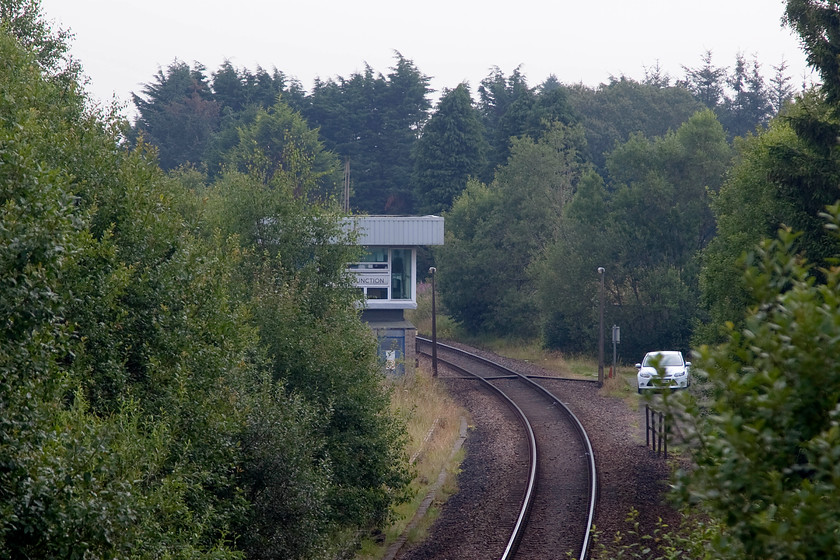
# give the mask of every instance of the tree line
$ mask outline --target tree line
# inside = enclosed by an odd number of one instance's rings
[[[463,191],[452,187],[445,245],[435,251],[443,302],[456,321],[469,332],[541,339],[548,348],[575,353],[591,353],[598,343],[599,267],[605,267],[605,321],[623,328],[620,356],[631,363],[652,348],[676,348],[688,351],[693,343],[715,339],[715,325],[742,312],[733,306],[734,286],[727,284],[727,298],[709,291],[718,279],[705,276],[712,258],[706,246],[732,242],[719,238],[715,205],[740,148],[805,108],[801,102],[793,103],[792,91],[779,66],[774,82],[780,86],[778,98],[770,95],[756,68],[739,57],[733,75],[713,66],[708,52],[700,69],[687,69],[686,79],[673,83],[653,70],[642,84],[622,77],[593,90],[582,86],[537,89],[537,96],[552,91],[568,106],[567,118],[540,120],[542,128],[508,137],[506,158],[488,178],[476,173],[462,174]],[[444,117],[440,111],[430,117],[428,128]],[[813,209],[832,201],[826,195],[814,203]],[[726,319],[715,306],[725,306]],[[429,140],[424,133],[417,146]]]
[[[701,305],[699,252],[715,237],[716,224],[710,206],[733,156],[732,142],[760,131],[793,99],[794,90],[783,60],[766,79],[757,60],[738,55],[731,70],[714,64],[712,52],[705,52],[697,67],[684,67],[685,76],[675,80],[657,68],[647,69],[642,82],[620,76],[596,87],[562,83],[554,76],[533,88],[517,67],[509,76],[496,67],[472,93],[469,83],[444,90],[432,110],[428,77],[399,52],[387,75],[369,68],[350,76],[316,80],[311,92],[279,70],[235,68],[227,61],[215,73],[176,60],[133,97],[139,115],[128,137],[158,146],[163,169],[191,168],[211,181],[231,165],[232,147],[263,112],[292,112],[313,129],[324,148],[319,188],[324,195],[338,197],[346,164],[350,165],[351,212],[447,214],[447,244],[425,260],[439,260],[442,298],[452,316],[469,332],[542,338],[548,347],[577,352],[590,350],[596,337],[592,318],[596,304],[591,271],[602,265],[608,269],[608,319],[626,329],[621,353],[629,359],[654,345],[686,348],[693,334],[708,322],[709,310]],[[586,193],[601,200],[583,209]]]
[[[698,67],[686,67],[683,79],[673,79],[656,68],[647,70],[641,82],[621,76],[597,87],[561,83],[554,75],[533,88],[518,67],[509,76],[497,67],[472,91],[467,83],[444,89],[435,108],[431,106],[429,79],[413,62],[396,51],[393,67],[383,74],[366,65],[364,70],[347,77],[316,79],[310,92],[295,78],[279,70],[236,68],[228,60],[211,73],[198,62],[191,65],[177,59],[161,70],[132,97],[138,114],[131,135],[159,147],[161,168],[168,170],[190,164],[214,176],[224,164],[220,157],[235,139],[237,128],[252,121],[256,110],[270,108],[279,100],[303,117],[310,127],[316,129],[326,148],[343,162],[350,161],[353,211],[382,214],[441,212],[450,208],[455,195],[462,191],[469,176],[488,182],[509,156],[511,138],[526,136],[537,139],[551,122],[582,123],[587,135],[586,156],[601,169],[605,153],[637,131],[652,137],[675,129],[702,106],[714,111],[730,137],[741,136],[768,122],[794,93],[785,61],[774,67],[771,79],[764,78],[759,61],[738,55],[732,69],[715,65],[711,52],[705,52]],[[433,146],[448,146],[444,153],[436,153]]]

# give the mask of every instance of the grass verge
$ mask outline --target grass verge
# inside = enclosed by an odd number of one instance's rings
[[[414,477],[409,490],[411,499],[393,510],[393,523],[381,534],[364,539],[355,560],[378,560],[384,557],[389,547],[402,537],[426,496],[435,484],[441,471],[445,469],[448,474],[445,484],[437,490],[434,501],[421,521],[408,534],[407,545],[420,541],[439,514],[440,504],[457,491],[456,475],[464,455],[463,449],[452,458],[453,446],[460,436],[460,425],[462,416],[469,421],[468,414],[452,400],[441,383],[433,378],[430,371],[422,367],[416,368],[411,367],[404,376],[390,378],[392,389],[391,409],[405,421],[409,440],[407,451],[414,470]]]

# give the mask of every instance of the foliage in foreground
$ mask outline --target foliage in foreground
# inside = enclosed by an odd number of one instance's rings
[[[604,535],[593,528],[591,556],[598,560],[711,560],[719,558],[716,551],[710,546],[711,542],[720,536],[721,525],[707,519],[701,519],[691,516],[683,517],[678,526],[672,526],[659,519],[651,532],[642,531],[638,520],[639,512],[633,508],[624,520],[628,528],[624,531],[618,531],[613,535]]]
[[[840,257],[830,258],[820,270],[824,283],[817,283],[816,268],[798,252],[802,235],[783,229],[775,240],[763,241],[759,248],[745,256],[745,284],[756,299],[741,327],[727,323],[727,341],[715,347],[703,346],[694,358],[695,385],[703,385],[703,391],[664,395],[664,403],[691,458],[691,468],[676,471],[671,496],[685,514],[679,527],[660,524],[649,533],[640,532],[634,511],[628,516],[629,529],[609,536],[595,534],[593,552],[596,558],[663,559],[811,559],[836,557],[840,551],[840,468],[836,465],[840,450],[840,369],[836,361],[840,344]],[[830,234],[840,236],[840,203],[824,214]]]
[[[83,110],[80,96],[41,74],[28,55],[6,34],[1,36],[0,144],[2,200],[0,280],[4,321],[0,349],[0,456],[0,555],[5,557],[160,556],[168,553],[178,557],[237,557],[223,535],[247,505],[235,479],[237,433],[249,407],[245,379],[255,371],[242,358],[250,336],[247,330],[228,331],[237,316],[223,290],[230,264],[223,251],[215,251],[179,231],[179,222],[168,208],[173,194],[140,152],[129,154],[116,149],[115,130]]]
[[[374,345],[349,302],[349,290],[339,281],[348,248],[329,248],[337,227],[333,215],[312,209],[297,188],[318,188],[317,171],[309,174],[299,144],[289,143],[283,153],[293,165],[250,175],[232,171],[211,189],[188,169],[168,178],[144,145],[127,152],[121,144],[122,122],[88,110],[77,86],[45,74],[15,39],[0,30],[0,294],[0,552],[3,558],[309,558],[352,545],[355,534],[381,523],[406,482],[400,425],[389,416],[387,395],[378,378]],[[235,206],[235,195],[257,201],[271,201],[275,206]],[[264,125],[272,118],[294,118],[287,112],[266,112]],[[244,234],[267,230],[268,236],[257,240]],[[185,186],[200,187],[201,198]],[[255,146],[254,159],[267,153]],[[248,157],[241,145],[236,157]]]
[[[705,414],[697,400],[683,397],[669,404],[696,465],[691,471],[676,474],[676,495],[683,505],[701,507],[726,528],[714,544],[721,557],[754,559],[815,558],[836,557],[840,552],[840,468],[836,457],[840,456],[840,366],[835,358],[840,354],[840,269],[837,257],[831,259],[820,269],[825,283],[815,282],[814,266],[797,254],[799,235],[783,229],[776,240],[764,242],[758,250],[748,255],[745,282],[758,302],[750,308],[742,329],[730,324],[726,342],[715,348],[703,347],[694,363],[699,377],[711,387],[712,399]],[[825,216],[834,235],[840,230],[840,206],[834,205]]]

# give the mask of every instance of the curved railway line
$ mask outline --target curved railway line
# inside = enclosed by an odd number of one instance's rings
[[[508,368],[477,355],[438,342],[436,359],[449,370],[465,377],[478,380],[506,404],[519,420],[518,453],[527,457],[517,461],[518,475],[521,479],[519,491],[506,496],[499,491],[499,499],[509,501],[499,505],[499,511],[517,510],[516,514],[494,516],[492,534],[508,535],[505,544],[488,539],[485,557],[496,557],[504,560],[534,558],[587,558],[598,490],[594,456],[591,443],[581,423],[562,401],[535,381]],[[432,344],[430,340],[417,337],[417,352],[431,356]]]

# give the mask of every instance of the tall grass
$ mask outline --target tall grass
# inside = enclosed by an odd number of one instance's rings
[[[388,547],[403,535],[423,500],[436,482],[441,471],[445,469],[449,472],[447,482],[436,494],[435,503],[441,502],[457,490],[455,477],[463,456],[463,451],[453,458],[452,449],[460,434],[461,417],[468,418],[467,412],[457,405],[442,385],[432,376],[430,371],[422,366],[409,369],[405,376],[389,377],[392,391],[391,405],[392,411],[405,420],[409,440],[406,460],[412,460],[414,475],[409,491],[411,499],[393,510],[393,522],[378,539],[369,538],[363,541],[357,560],[374,560],[382,558]],[[429,511],[421,524],[409,534],[409,543],[420,540],[439,512],[434,506]]]
[[[421,336],[432,337],[432,284],[420,282],[417,286],[417,309],[406,311],[406,319],[414,324]],[[459,339],[464,336],[462,330],[448,315],[447,311],[440,298],[438,293],[435,299],[435,314],[437,337],[447,339]]]

